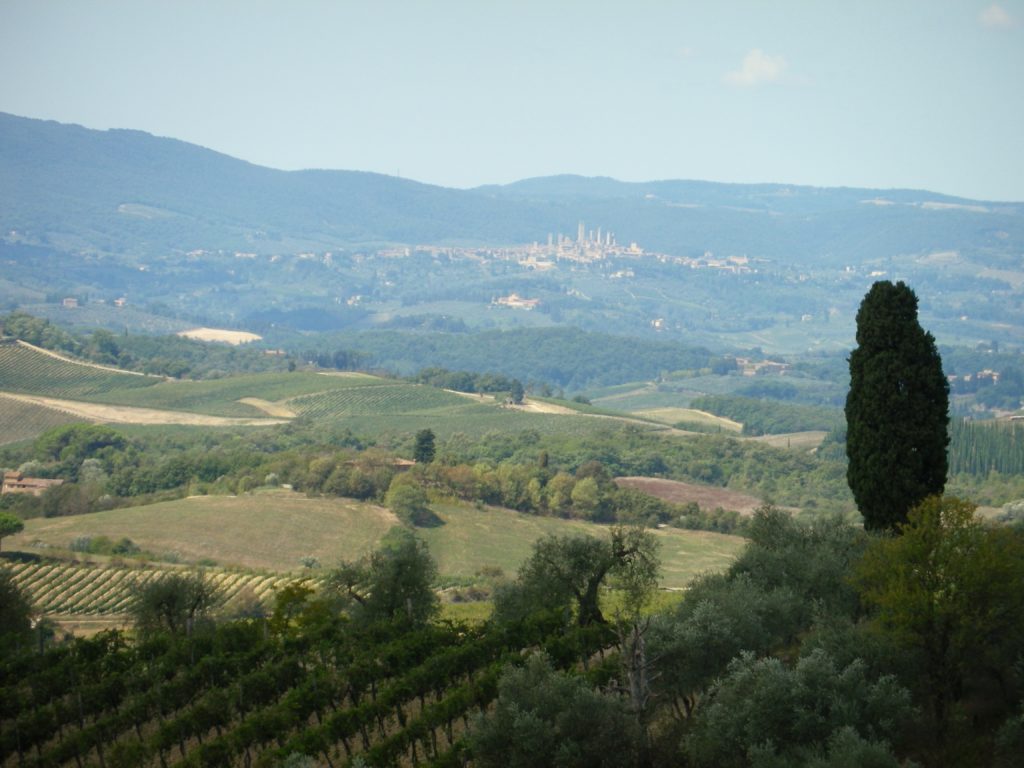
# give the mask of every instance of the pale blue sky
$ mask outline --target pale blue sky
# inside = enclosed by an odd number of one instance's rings
[[[0,111],[100,128],[134,128],[189,141],[259,164],[288,169],[311,167],[376,171],[460,188],[559,173],[612,176],[626,180],[677,178],[831,186],[912,187],[983,199],[1024,201],[1024,0],[865,0],[861,2],[759,2],[459,0],[336,2],[0,0]]]

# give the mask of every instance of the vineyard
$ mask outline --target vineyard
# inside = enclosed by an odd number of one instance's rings
[[[460,410],[473,405],[464,397],[427,386],[396,382],[382,382],[374,386],[364,386],[340,388],[315,394],[292,398],[287,404],[304,415],[314,418],[334,417],[358,414],[362,415],[371,414],[379,415],[420,413],[427,411],[436,412],[442,409]]]
[[[484,710],[496,696],[498,675],[506,665],[522,663],[524,648],[543,649],[562,668],[586,660],[610,642],[603,627],[554,633],[552,627],[533,623],[510,633],[490,626],[429,625],[410,632],[398,624],[353,625],[338,617],[320,617],[299,629],[258,620],[229,622],[185,636],[165,635],[132,643],[115,631],[52,649],[43,654],[11,657],[0,664],[0,765],[83,766],[126,768],[133,766],[273,766],[291,755],[305,755],[321,766],[462,765],[466,734],[475,713]],[[596,664],[590,674],[607,676],[606,664]]]
[[[95,395],[93,401],[171,410],[186,410],[210,415],[252,417],[265,415],[261,410],[240,401],[245,398],[255,398],[271,402],[282,402],[292,398],[335,390],[357,390],[362,387],[379,385],[383,380],[362,374],[322,375],[309,372],[292,372],[243,375],[204,381],[184,381],[168,380],[144,391],[112,391]]]
[[[74,417],[60,411],[35,404],[0,395],[0,444],[10,443],[32,438],[45,430],[75,421]]]
[[[23,344],[0,344],[0,391],[5,391],[69,399],[86,399],[115,390],[127,390],[145,388],[155,385],[160,379],[110,370],[73,362],[50,355]]]
[[[28,563],[13,563],[9,567],[17,584],[30,595],[37,610],[45,614],[60,615],[122,615],[127,613],[133,600],[141,587],[150,582],[162,578],[169,570],[161,567],[97,566],[67,562],[32,562]],[[253,599],[265,602],[271,602],[275,589],[294,581],[295,577],[223,571],[210,571],[206,577],[210,584],[217,589],[228,609],[242,599]]]

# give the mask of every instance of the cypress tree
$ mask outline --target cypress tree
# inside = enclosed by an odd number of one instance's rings
[[[933,337],[920,326],[917,315],[918,298],[905,283],[876,282],[863,300],[857,315],[857,347],[849,357],[851,382],[845,409],[847,424],[848,483],[868,529],[896,529],[899,523],[906,522],[908,511],[929,495],[942,493],[947,476],[948,414],[949,387]]]

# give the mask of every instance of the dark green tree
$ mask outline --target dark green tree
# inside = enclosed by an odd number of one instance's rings
[[[18,533],[23,530],[24,524],[22,520],[16,516],[5,512],[0,512],[0,543],[3,537]]]
[[[435,442],[435,436],[432,430],[428,429],[424,429],[416,432],[413,458],[418,463],[424,464],[431,463],[434,459],[436,451]]]
[[[512,403],[518,405],[523,403],[525,392],[522,383],[517,379],[512,379],[509,395],[509,397]]]
[[[0,651],[6,652],[18,647],[27,647],[31,634],[31,618],[32,608],[30,599],[26,592],[15,582],[13,574],[9,568],[0,568]]]
[[[851,381],[845,409],[847,424],[848,483],[868,529],[895,529],[907,519],[909,510],[929,495],[942,494],[947,476],[948,414],[948,385],[933,336],[920,326],[917,315],[918,301],[914,292],[903,283],[876,282],[863,300],[857,315],[857,348],[850,354],[849,365]]]

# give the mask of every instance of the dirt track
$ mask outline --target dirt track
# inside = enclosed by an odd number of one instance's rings
[[[275,418],[235,418],[214,416],[187,412],[90,403],[37,396],[0,392],[3,396],[61,411],[92,422],[155,425],[234,426],[249,426],[270,425],[287,423],[287,419]]]

